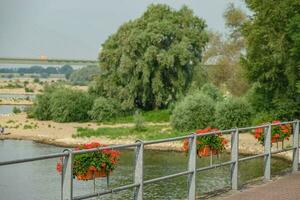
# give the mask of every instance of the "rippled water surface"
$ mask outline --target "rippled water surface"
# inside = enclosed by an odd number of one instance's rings
[[[6,166],[0,166],[0,199],[11,200],[9,199],[19,200],[30,199],[34,200],[47,199],[60,199],[60,177],[55,170],[57,159],[52,159],[48,160],[40,161],[22,164]],[[176,152],[168,152],[145,150],[144,161],[144,178],[145,180],[165,175],[181,172],[187,170],[187,158],[184,153]],[[0,161],[29,157],[53,153],[62,152],[63,148],[26,141],[0,140]],[[144,199],[149,200],[167,200],[184,199],[187,195],[187,176],[184,176],[144,186]],[[197,196],[203,193],[230,186],[230,166],[220,168],[200,173],[197,174]],[[115,187],[133,183],[133,172],[134,152],[130,150],[123,150],[121,155],[121,159],[117,168],[110,177],[110,183],[109,187]],[[240,164],[240,173],[239,175],[241,184],[248,180],[262,176],[263,172],[263,159],[254,159]],[[80,181],[74,180],[74,194],[77,195],[87,194],[93,191],[93,181]],[[132,190],[107,195],[97,199],[116,199],[118,200],[131,199],[133,195]],[[290,167],[290,163],[280,159],[272,159],[272,172],[276,173]],[[96,179],[96,189],[99,191],[107,189],[106,178]],[[202,158],[197,160],[197,167],[206,166],[210,163],[210,158]],[[214,157],[213,162],[216,163],[223,161],[227,161],[231,158],[228,154],[222,154],[219,158]]]

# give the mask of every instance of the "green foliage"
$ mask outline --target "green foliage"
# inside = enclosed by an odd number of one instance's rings
[[[94,129],[90,128],[78,128],[76,134],[72,136],[74,137],[106,137],[110,139],[132,138],[136,139],[149,140],[162,139],[180,136],[186,135],[186,133],[174,130],[167,126],[145,126],[145,130],[141,131],[136,130],[135,127],[125,127],[103,128]]]
[[[85,92],[77,90],[70,89],[58,84],[59,85],[53,84],[55,85],[45,86],[43,94],[39,94],[36,98],[33,106],[28,113],[29,117],[33,117],[42,120],[52,120],[60,122],[83,121],[89,120],[88,111],[91,109],[93,101],[91,97]]]
[[[13,107],[13,113],[16,114],[21,113],[22,112],[20,108],[16,107]]]
[[[186,93],[192,79],[193,72],[195,67],[200,65],[203,49],[208,39],[205,30],[206,25],[203,20],[193,14],[192,10],[184,7],[177,11],[165,5],[151,5],[141,17],[123,24],[116,33],[110,36],[103,45],[99,57],[102,74],[90,88],[90,92],[94,93],[98,95],[117,99],[121,102],[123,110],[131,110],[135,108],[140,108],[148,110],[155,108],[165,108],[171,103]]]
[[[79,90],[75,90],[68,88],[57,88],[52,94],[50,98],[50,108],[51,116],[52,120],[59,122],[85,121],[89,119],[88,111],[90,110],[93,104],[93,101],[91,97],[85,92]]]
[[[248,89],[249,85],[245,75],[245,71],[240,64],[240,56],[244,51],[245,46],[245,42],[240,30],[242,25],[247,21],[246,15],[240,8],[236,8],[231,2],[224,13],[225,24],[227,29],[229,30],[229,35],[225,36],[219,33],[213,32],[210,33],[209,43],[204,54],[203,62],[209,66],[206,68],[208,79],[218,87],[230,92],[232,94],[236,96],[242,96]]]
[[[180,102],[177,104],[171,116],[171,123],[174,128],[181,131],[188,131],[192,130],[193,131],[197,129],[201,129],[212,125],[214,120],[214,111],[215,113],[214,101],[209,97],[201,93],[195,93],[197,94],[190,95],[186,97]]]
[[[200,89],[201,93],[202,93],[208,96],[214,100],[217,101],[221,101],[223,100],[223,96],[220,90],[214,85],[210,83],[206,83],[206,84],[202,86],[201,91]]]
[[[99,122],[101,122],[106,121],[114,119],[118,116],[121,116],[122,114],[122,113],[119,102],[113,99],[109,99],[102,97],[100,97],[95,100],[93,105],[91,111],[89,111],[90,118]]]
[[[299,12],[300,8],[300,1],[290,0],[281,1],[273,0],[264,1],[264,3],[258,0],[245,0],[248,6],[254,14],[250,21],[246,23],[243,29],[243,34],[247,42],[246,48],[247,52],[242,61],[247,70],[247,75],[252,84],[256,85],[254,92],[256,98],[252,98],[252,103],[256,111],[272,112],[272,110],[282,111],[282,105],[289,101],[289,108],[295,109],[291,112],[282,114],[289,115],[288,118],[299,117],[299,110],[300,94],[296,92],[296,84],[300,79],[300,74],[298,68],[300,59],[299,55],[300,49],[300,16]]]
[[[35,91],[31,88],[25,87],[25,92],[31,93]]]
[[[243,127],[249,125],[251,120],[252,114],[252,109],[250,105],[243,100],[235,98],[230,98],[220,102],[218,102],[216,108],[215,119],[215,124],[218,128],[223,129],[227,129],[237,127]]]
[[[273,115],[273,114],[265,112],[260,112],[262,113],[256,113],[252,120],[252,125],[257,126],[255,125],[260,125],[266,123],[270,122],[268,123],[270,123],[275,119],[277,118]]]
[[[39,78],[34,78],[33,82],[35,83],[39,83],[40,82]]]
[[[70,76],[70,80],[73,84],[78,85],[86,85],[91,81],[92,81],[95,76],[100,75],[100,68],[99,66],[91,65],[89,66],[87,66],[73,72]]]
[[[162,110],[143,111],[142,110],[142,114],[146,122],[152,122],[156,123],[169,122],[170,116],[170,111],[166,109],[164,109]],[[110,123],[114,124],[119,123],[134,123],[134,115],[132,114],[128,114],[124,115],[120,115],[115,118],[103,121],[106,123]]]
[[[145,122],[145,120],[141,112],[137,110],[134,115],[134,121],[135,129],[138,131],[144,131],[146,129],[144,124]]]
[[[70,76],[74,70],[73,69],[70,65],[66,65],[62,66],[62,67],[58,69],[58,73],[63,74],[64,74],[66,79],[69,79]]]
[[[51,102],[50,101],[52,93],[58,88],[63,86],[55,85],[47,85],[44,87],[44,91],[43,94],[40,94],[36,95],[33,106],[29,109],[28,108],[27,113],[28,117],[33,118],[35,118],[39,120],[48,120],[52,119],[51,114],[50,106]]]

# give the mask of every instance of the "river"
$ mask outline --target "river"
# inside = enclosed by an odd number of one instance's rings
[[[21,109],[23,111],[29,106],[27,105],[0,105],[0,116],[3,115],[12,114],[13,112],[13,108],[15,107]]]
[[[1,93],[0,96],[0,100],[3,99],[28,99],[26,98],[33,100],[35,98],[35,94],[17,94]],[[1,115],[12,114],[13,112],[13,108],[16,107],[24,111],[25,108],[29,106],[27,105],[0,105],[0,117]]]
[[[0,166],[0,198],[4,200],[23,200],[60,199],[60,177],[55,169],[57,159],[51,159],[49,160],[40,161],[8,166]],[[144,178],[145,180],[165,175],[181,172],[187,170],[187,158],[185,154],[180,152],[145,150],[144,161]],[[30,141],[0,140],[0,161],[29,157],[53,153],[62,152],[63,148],[37,143]],[[187,195],[187,177],[184,176],[144,186],[144,199],[149,200],[169,200],[184,199]],[[230,166],[226,166],[197,174],[197,195],[201,194],[231,186],[230,185]],[[110,177],[110,187],[122,186],[133,182],[133,171],[134,153],[130,150],[123,150],[121,153],[121,158],[117,168]],[[250,161],[246,161],[239,164],[239,173],[240,184],[263,175],[263,159],[255,159]],[[80,181],[74,180],[74,195],[81,195],[93,192],[93,181]],[[272,161],[272,173],[277,174],[291,166],[290,162],[280,159],[273,158]],[[107,200],[114,199],[119,200],[132,199],[132,190],[107,195],[97,199],[103,199]],[[102,190],[106,189],[106,178],[96,179],[96,186],[97,190]],[[197,167],[208,166],[210,162],[209,158],[197,159]],[[220,158],[214,157],[214,163],[228,161],[230,158],[229,154],[222,154]]]

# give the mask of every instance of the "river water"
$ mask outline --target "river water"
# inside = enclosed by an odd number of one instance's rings
[[[23,111],[29,106],[27,105],[0,105],[0,117],[1,115],[12,114],[13,112],[13,108],[16,107],[22,110]]]
[[[25,98],[34,99],[35,97],[35,95],[33,94],[16,94],[2,93],[4,94],[0,94],[0,100],[3,99],[27,99]],[[13,112],[13,108],[16,107],[24,111],[25,108],[29,106],[27,105],[0,105],[0,116],[3,115],[12,114]]]
[[[57,159],[51,159],[49,160],[40,161],[8,166],[0,166],[0,199],[7,200],[23,200],[60,199],[60,178],[55,169]],[[144,150],[144,180],[180,172],[187,170],[187,158],[185,154],[180,152]],[[63,148],[28,141],[0,140],[0,162],[2,161],[35,156],[53,153],[62,152]],[[185,176],[144,186],[144,199],[149,200],[169,200],[184,199],[187,195],[187,177]],[[224,188],[230,186],[230,166],[227,166],[197,174],[197,195]],[[133,171],[134,153],[130,150],[123,150],[121,153],[121,158],[117,168],[110,177],[110,187],[115,187],[133,183]],[[239,176],[240,184],[263,175],[263,159],[250,160],[239,164]],[[93,192],[93,181],[80,181],[74,180],[74,193],[76,196]],[[107,200],[114,199],[119,200],[132,199],[132,190],[107,195],[97,199],[103,199]],[[279,159],[272,159],[272,174],[278,173],[290,166],[290,162]],[[96,188],[98,191],[107,189],[106,180],[105,178],[96,179]],[[197,159],[197,167],[208,166],[210,162],[209,158]],[[220,158],[214,157],[213,162],[216,163],[230,160],[229,154],[222,154]]]

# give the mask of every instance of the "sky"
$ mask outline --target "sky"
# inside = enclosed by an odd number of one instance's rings
[[[236,6],[246,10],[243,0],[105,0],[13,0],[0,0],[0,57],[5,57],[38,58],[43,55],[49,58],[82,59],[97,59],[102,43],[107,39],[109,35],[117,31],[118,27],[123,23],[141,16],[149,4],[153,3],[155,4],[160,3],[167,4],[173,8],[178,9],[183,5],[186,5],[193,10],[195,14],[205,20],[210,30],[226,33],[226,30],[224,26],[223,13],[228,3],[233,2]]]

